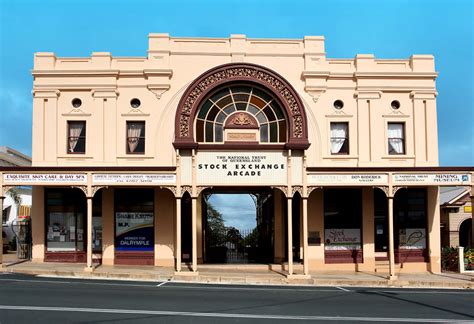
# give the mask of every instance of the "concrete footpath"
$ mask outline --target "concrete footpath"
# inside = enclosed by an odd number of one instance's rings
[[[218,265],[198,265],[198,273],[192,273],[184,264],[182,272],[176,273],[173,268],[164,267],[144,266],[96,265],[92,272],[85,270],[85,264],[75,263],[34,263],[30,261],[18,260],[15,254],[11,252],[3,256],[3,263],[0,267],[0,273],[12,273],[45,276],[50,276],[98,279],[109,279],[190,282],[200,283],[290,285],[341,286],[388,287],[437,288],[474,289],[474,273],[460,273],[445,272],[438,274],[426,273],[398,273],[396,280],[387,280],[388,273],[354,272],[325,272],[319,271],[311,272],[309,278],[288,278],[280,265],[240,265],[236,264]],[[297,274],[302,272],[302,268],[296,265],[295,270]]]

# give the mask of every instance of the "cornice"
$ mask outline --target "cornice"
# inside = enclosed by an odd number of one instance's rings
[[[90,70],[32,70],[32,75],[36,77],[53,76],[116,76],[120,74],[120,70],[114,70],[110,69],[102,70],[98,69],[96,70],[92,69]]]
[[[438,76],[438,72],[355,72],[354,75],[357,78],[385,78],[383,77],[392,78],[413,78],[417,79],[421,78],[430,79],[434,79]]]

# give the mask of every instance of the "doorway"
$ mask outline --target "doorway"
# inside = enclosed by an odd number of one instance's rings
[[[203,238],[203,255],[205,263],[228,263],[232,264],[261,263],[273,262],[274,256],[274,208],[273,195],[270,189],[243,191],[229,190],[211,190],[203,193],[202,204]]]
[[[382,190],[378,189],[374,189],[374,228],[375,248],[375,252],[380,254],[381,257],[387,257],[388,245],[388,202],[385,194]]]

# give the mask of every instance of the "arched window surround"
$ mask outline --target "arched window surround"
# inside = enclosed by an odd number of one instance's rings
[[[218,66],[203,73],[190,84],[184,93],[178,105],[175,118],[175,140],[173,144],[176,149],[194,149],[201,145],[196,142],[194,135],[194,126],[198,111],[203,102],[211,92],[228,84],[236,82],[253,84],[265,89],[280,101],[287,117],[288,133],[287,141],[283,147],[287,149],[295,149],[304,150],[309,147],[306,116],[302,102],[298,95],[290,83],[277,73],[265,67],[259,65],[247,63],[231,63]],[[266,146],[270,149],[269,145],[260,145],[263,150]],[[225,143],[221,145],[225,149]]]

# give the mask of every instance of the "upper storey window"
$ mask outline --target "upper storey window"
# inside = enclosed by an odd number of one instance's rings
[[[75,154],[73,153],[80,154],[84,154],[86,146],[86,121],[68,121],[68,153]]]
[[[126,149],[128,154],[141,154],[145,153],[145,121],[127,121],[127,145]]]
[[[388,128],[387,132],[388,138],[388,152],[390,155],[395,154],[405,154],[405,130],[404,123],[388,123]]]
[[[330,125],[331,130],[330,139],[331,150],[331,154],[349,154],[349,149],[348,126],[348,122],[332,122]]]
[[[205,142],[209,143],[218,142],[224,142],[224,136],[226,121],[229,117],[239,113],[239,112],[252,115],[258,123],[259,133],[259,138],[261,143],[285,143],[287,140],[287,123],[283,110],[277,100],[266,92],[258,88],[251,86],[233,86],[222,88],[208,97],[200,107],[196,122],[196,138],[197,142]]]

